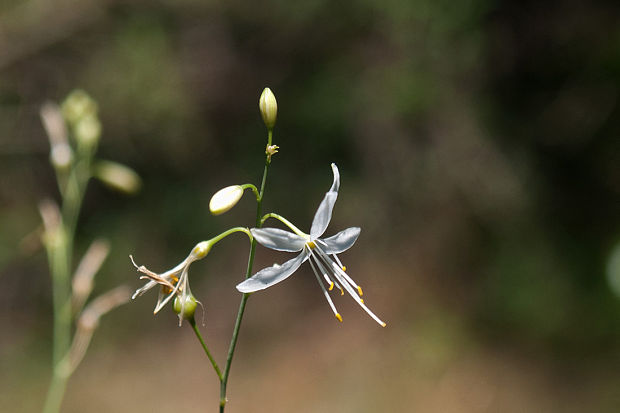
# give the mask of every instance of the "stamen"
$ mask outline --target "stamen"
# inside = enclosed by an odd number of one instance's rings
[[[346,273],[346,266],[343,265],[336,254],[332,254],[332,255],[339,266],[341,267],[342,271],[345,271]]]
[[[312,249],[316,248],[316,244],[312,241],[310,241],[306,244],[308,245],[310,249]]]
[[[310,263],[316,278],[321,288],[323,293],[327,300],[334,314],[338,317],[338,313],[328,293],[323,284],[315,266],[311,259],[307,261],[311,262]]]
[[[343,265],[339,260],[336,254],[332,254],[337,261],[338,265],[322,250],[320,246],[317,246],[317,254],[321,260],[325,263],[326,266],[330,268],[336,278],[344,284],[349,283],[353,288],[358,288],[358,286],[342,269]]]
[[[386,324],[381,320],[365,305],[363,300],[360,296],[364,294],[360,286],[355,283],[340,267],[330,259],[328,255],[324,253],[321,248],[315,245],[316,249],[316,254],[312,251],[310,251],[311,257],[315,260],[317,265],[323,270],[325,270],[321,261],[327,266],[332,268],[331,274],[334,278],[342,283],[342,288],[337,284],[341,291],[341,295],[344,295],[343,286],[349,294],[367,313],[372,318],[381,326],[385,328]],[[321,282],[312,259],[309,259],[310,262],[317,278],[324,289],[322,282]],[[332,305],[326,290],[324,292]],[[338,314],[334,306],[334,314]]]
[[[334,282],[331,282],[330,287],[327,289],[330,291],[332,291],[334,287]]]
[[[315,254],[311,250],[309,251],[311,256],[315,261],[322,273],[326,280],[331,284],[333,283],[337,288],[341,290],[341,295],[344,295],[344,293],[341,286],[339,285],[337,281],[333,281],[329,278],[328,274],[330,274],[333,278],[338,279],[338,275],[332,271],[330,272],[326,266],[322,263],[321,262]],[[330,286],[329,292],[330,291],[334,288]],[[320,248],[319,251],[320,253]]]
[[[343,320],[340,314],[338,313],[335,314],[335,315],[337,319],[341,322],[343,322]]]

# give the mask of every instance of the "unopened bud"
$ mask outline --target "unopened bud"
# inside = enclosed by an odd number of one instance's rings
[[[74,125],[86,116],[96,115],[97,109],[97,104],[85,91],[77,89],[70,93],[62,104],[62,113],[65,118],[70,124]]]
[[[234,185],[222,189],[213,195],[210,201],[209,206],[210,210],[213,215],[220,215],[234,207],[243,195],[244,189],[239,185]]]
[[[191,253],[192,257],[196,259],[197,260],[204,258],[210,251],[212,247],[213,243],[209,241],[201,241],[193,248]]]
[[[137,193],[141,186],[141,180],[137,173],[127,166],[111,161],[100,161],[95,165],[94,172],[94,176],[113,189],[129,194]]]
[[[173,311],[178,314],[180,318],[190,320],[194,317],[195,311],[198,303],[193,295],[190,294],[179,297],[178,295],[175,299],[173,305]]]
[[[265,88],[262,93],[259,100],[259,106],[262,118],[266,126],[271,131],[275,125],[277,116],[277,102],[275,96],[269,88]]]
[[[79,119],[75,125],[74,130],[75,137],[78,143],[87,147],[92,146],[97,143],[101,135],[101,124],[99,120],[95,114],[91,114]]]
[[[60,143],[52,146],[50,153],[50,161],[54,168],[61,170],[66,170],[70,165],[72,161],[73,157],[73,152],[70,146],[66,143]]]

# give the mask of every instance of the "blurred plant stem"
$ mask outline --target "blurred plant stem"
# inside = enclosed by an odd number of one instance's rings
[[[46,249],[52,281],[53,310],[52,377],[44,407],[43,413],[56,413],[60,411],[68,379],[83,358],[101,316],[127,301],[131,295],[126,287],[115,288],[86,303],[93,289],[93,278],[108,254],[109,248],[104,240],[95,240],[85,254],[72,278],[72,267],[74,259],[74,241],[77,223],[88,181],[94,176],[92,166],[101,131],[101,127],[97,114],[97,103],[83,91],[75,90],[65,99],[62,108],[53,103],[47,103],[42,106],[40,114],[50,142],[50,161],[55,170],[61,201],[61,207],[51,200],[40,202],[40,210],[45,229],[43,243]],[[134,182],[131,191],[137,190],[140,179],[129,168],[118,165],[126,173],[98,177],[118,188],[128,188],[118,181],[130,175]],[[75,320],[77,329],[72,335],[72,327]],[[67,126],[71,129],[71,140]],[[108,169],[112,163],[107,161]]]
[[[62,185],[63,180],[62,171],[56,171],[62,197],[62,207],[56,236],[53,242],[49,239],[45,243],[52,278],[53,298],[53,376],[48,392],[43,412],[48,413],[59,412],[69,375],[65,374],[60,367],[63,359],[70,349],[72,317],[71,306],[71,277],[70,270],[73,259],[73,247],[76,225],[86,185],[90,177],[90,165],[91,153],[86,153],[70,171],[64,189]]]
[[[227,400],[226,398],[227,384],[238,337],[247,301],[251,294],[243,294],[240,304],[233,332],[223,375],[221,376],[220,397],[220,413],[224,412],[225,407]],[[269,166],[271,162],[271,154],[267,153],[265,161],[264,170],[259,194],[257,198],[257,207],[256,220],[255,224],[257,228],[261,227],[262,204]],[[246,273],[246,279],[251,277],[256,247],[256,240],[252,238]],[[272,129],[268,130],[268,139],[267,148],[271,147],[272,143]]]

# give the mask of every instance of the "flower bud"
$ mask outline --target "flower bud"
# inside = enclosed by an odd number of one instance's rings
[[[101,135],[101,123],[95,114],[89,114],[79,119],[75,125],[74,130],[75,137],[79,145],[83,145],[86,147],[91,147],[97,143]]]
[[[275,96],[269,88],[265,88],[262,93],[259,100],[259,106],[261,115],[266,126],[269,130],[272,130],[276,122],[277,112],[277,102]]]
[[[72,161],[73,157],[73,152],[70,146],[66,143],[60,143],[52,146],[50,153],[50,161],[54,168],[60,170],[64,170],[68,169]]]
[[[131,194],[135,193],[141,188],[141,178],[131,168],[115,162],[109,161],[100,161],[95,165],[94,172],[94,176],[110,187],[124,193]]]
[[[189,294],[190,295],[177,296],[174,301],[173,306],[173,311],[180,316],[179,317],[184,319],[191,320],[194,316],[197,305],[197,301],[193,295]]]
[[[212,196],[209,205],[210,210],[213,215],[220,215],[234,207],[243,195],[244,189],[239,185],[232,185],[234,186],[229,186],[220,190]]]
[[[70,93],[62,104],[62,113],[64,117],[70,124],[74,125],[86,116],[96,115],[97,111],[97,104],[85,91],[77,89]]]
[[[195,245],[195,246],[192,250],[191,255],[194,259],[195,260],[199,260],[205,257],[210,251],[212,247],[213,243],[210,241],[202,241]]]

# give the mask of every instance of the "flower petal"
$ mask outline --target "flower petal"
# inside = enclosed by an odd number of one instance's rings
[[[325,244],[324,252],[327,254],[335,254],[343,252],[347,250],[353,246],[359,236],[361,229],[358,227],[351,227],[339,232],[331,237],[320,240]]]
[[[293,252],[301,251],[308,240],[305,238],[291,232],[276,228],[254,228],[250,231],[258,243],[268,248],[280,251]]]
[[[249,293],[265,289],[282,281],[292,275],[309,256],[305,249],[301,254],[279,266],[268,267],[258,272],[250,278],[237,285],[236,289],[243,293]]]
[[[332,211],[337,198],[340,184],[340,176],[339,171],[336,165],[333,162],[331,165],[334,176],[333,184],[330,189],[326,194],[315,214],[310,233],[311,237],[313,240],[321,236],[325,231],[331,219]]]
[[[315,214],[312,224],[311,228],[310,235],[313,240],[318,238],[324,233],[327,228],[331,219],[332,211],[337,198],[338,192],[328,192],[325,196],[318,209]]]
[[[339,191],[340,181],[340,176],[338,168],[335,164],[336,163],[332,163],[331,165],[334,177],[333,183],[331,189],[330,187],[330,192],[337,192]]]

